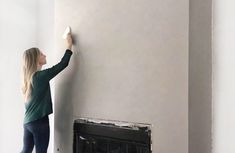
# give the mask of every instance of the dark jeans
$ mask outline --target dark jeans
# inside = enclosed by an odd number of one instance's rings
[[[38,120],[30,122],[31,123],[24,124],[24,136],[23,140],[24,144],[23,149],[21,153],[32,153],[32,151],[35,144],[36,153],[47,153],[47,150],[49,141],[50,131],[48,115]]]

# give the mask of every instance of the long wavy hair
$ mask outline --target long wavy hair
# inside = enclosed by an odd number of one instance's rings
[[[39,58],[40,54],[40,50],[37,48],[31,48],[27,50],[23,53],[22,70],[23,74],[22,91],[25,101],[26,102],[30,97],[30,96],[32,89],[33,85],[32,78],[35,72],[37,71],[38,67]]]

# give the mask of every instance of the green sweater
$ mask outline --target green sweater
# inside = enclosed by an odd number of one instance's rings
[[[25,104],[26,111],[25,112],[24,124],[34,121],[52,113],[53,112],[52,108],[52,104],[50,86],[49,81],[64,69],[68,66],[72,52],[72,51],[67,49],[63,57],[59,63],[50,68],[43,70],[35,72],[32,79],[33,83],[33,85],[31,93],[31,97],[29,101]]]

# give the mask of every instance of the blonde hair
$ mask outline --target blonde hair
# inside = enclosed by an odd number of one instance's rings
[[[23,55],[23,62],[22,60],[23,66],[22,64],[23,76],[22,92],[23,94],[25,99],[25,103],[30,97],[30,96],[32,89],[33,85],[32,78],[35,72],[37,71],[39,58],[40,54],[40,50],[37,48],[31,48],[27,50],[26,50]]]

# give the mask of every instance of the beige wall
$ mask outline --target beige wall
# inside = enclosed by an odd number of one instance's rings
[[[69,66],[63,73],[59,75],[56,81],[55,102],[55,152],[67,153],[72,152],[72,123],[74,118],[86,117],[148,123],[153,124],[153,153],[188,153],[188,22],[188,0],[180,0],[176,1],[166,0],[156,1],[132,0],[128,1],[122,0],[117,1],[103,0],[94,1],[88,0],[55,1],[56,49],[62,51],[56,55],[58,60],[62,57],[65,46],[60,36],[67,25],[71,26],[76,39],[75,51],[79,50],[79,54],[74,54]]]
[[[190,11],[189,15],[190,19],[189,25],[189,153],[211,153],[212,145],[212,135],[211,131],[212,125],[212,0],[190,0]]]

